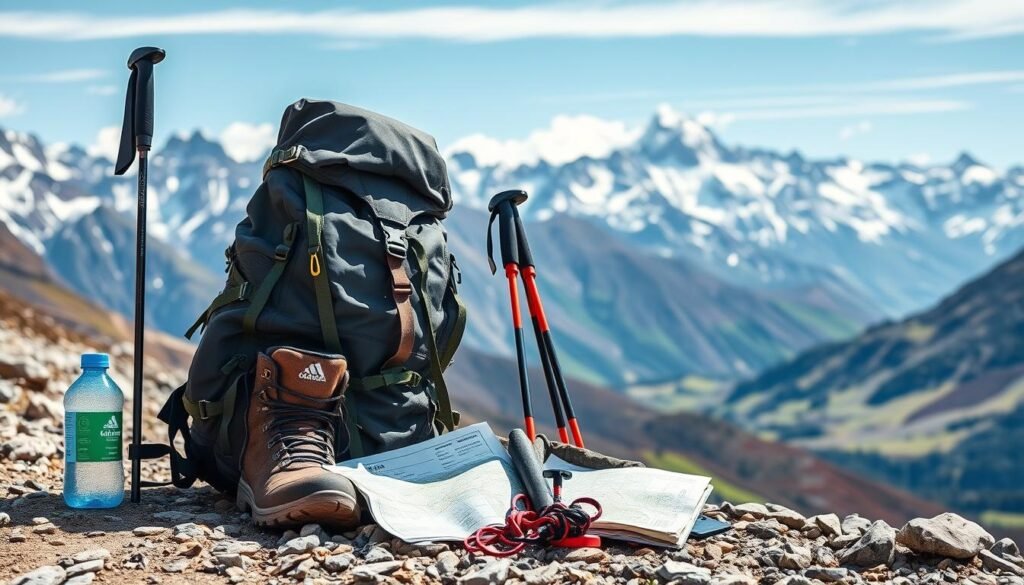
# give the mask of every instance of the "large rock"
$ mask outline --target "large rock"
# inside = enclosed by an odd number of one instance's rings
[[[47,369],[42,365],[36,361],[28,358],[6,357],[0,358],[0,378],[18,379],[22,379],[29,383],[38,389],[45,387],[45,384],[50,375]]]
[[[62,567],[51,565],[41,567],[35,570],[16,577],[10,581],[10,585],[58,585],[66,580],[66,572]]]
[[[29,436],[18,436],[0,445],[0,453],[4,454],[8,459],[16,461],[34,461],[42,457],[50,457],[57,453],[57,446],[54,442],[44,438]]]
[[[917,553],[960,559],[972,558],[995,543],[994,537],[977,524],[952,513],[944,513],[929,519],[919,518],[910,521],[901,528],[896,541]]]
[[[857,541],[840,553],[840,563],[868,567],[891,563],[894,557],[896,537],[896,531],[883,521],[879,520],[872,524]]]
[[[1024,577],[1024,569],[1010,561],[998,556],[987,550],[979,551],[983,567],[989,570],[997,570],[1002,572],[1020,577]]]
[[[507,559],[497,559],[491,561],[481,568],[458,580],[461,585],[499,585],[503,583],[507,580],[511,561]]]
[[[711,583],[711,571],[706,568],[697,566],[681,561],[670,561],[664,563],[661,567],[657,569],[657,575],[663,580],[686,585],[705,585]]]
[[[841,521],[835,513],[814,516],[808,520],[813,521],[816,526],[820,529],[823,535],[830,539],[842,535],[843,531]]]
[[[1002,557],[1012,556],[1016,557],[1020,556],[1020,551],[1016,543],[1011,538],[1004,538],[992,544],[990,551],[995,554]]]
[[[842,519],[841,528],[843,534],[863,534],[872,525],[871,521],[856,514],[851,514]]]

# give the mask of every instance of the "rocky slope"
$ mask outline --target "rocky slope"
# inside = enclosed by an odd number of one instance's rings
[[[530,550],[507,560],[469,554],[453,544],[407,546],[373,525],[339,535],[314,524],[281,534],[257,529],[230,502],[203,485],[191,490],[147,489],[140,505],[125,504],[115,510],[71,511],[61,503],[61,393],[75,376],[78,353],[103,348],[113,352],[114,378],[128,388],[128,348],[123,342],[107,348],[5,294],[0,300],[0,406],[0,538],[5,552],[0,577],[15,585],[81,585],[93,582],[148,583],[430,583],[475,585],[581,583],[683,583],[701,585],[857,583],[865,581],[904,583],[1024,583],[1024,561],[1012,540],[996,540],[977,525],[951,514],[911,520],[898,531],[882,520],[827,514],[807,517],[785,506],[758,503],[709,505],[705,513],[734,522],[733,531],[702,541],[690,541],[682,551],[665,551],[610,543],[602,550]],[[153,418],[158,405],[182,372],[161,367],[157,360],[147,360],[147,436],[157,436]],[[167,472],[159,464],[146,464],[143,477],[157,479]]]
[[[937,307],[899,322],[880,325],[847,342],[819,347],[736,388],[722,411],[751,428],[808,447],[829,452],[830,457],[852,467],[963,510],[1020,513],[1024,510],[1020,445],[1021,414],[1024,409],[1024,251],[943,300]]]

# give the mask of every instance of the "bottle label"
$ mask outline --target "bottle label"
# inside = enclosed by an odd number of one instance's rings
[[[122,412],[67,412],[65,422],[66,438],[65,447],[66,459],[69,463],[102,462],[122,461]]]

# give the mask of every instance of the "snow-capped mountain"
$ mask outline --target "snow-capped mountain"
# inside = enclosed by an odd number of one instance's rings
[[[540,272],[567,369],[596,381],[618,384],[695,374],[717,378],[747,376],[820,341],[842,337],[879,318],[919,309],[1021,245],[1023,169],[1000,174],[965,155],[950,166],[883,165],[847,160],[811,161],[797,155],[728,146],[698,122],[663,107],[642,129],[591,118],[561,118],[523,141],[498,141],[482,136],[467,137],[446,150],[458,207],[450,222],[451,245],[467,278],[462,290],[473,314],[466,342],[489,353],[512,354],[502,279],[488,275],[483,250],[486,200],[496,191],[520,186],[532,194],[523,212],[536,223],[535,256],[549,268]],[[135,177],[112,177],[112,162],[78,146],[44,146],[32,135],[0,130],[0,221],[27,247],[43,257],[56,276],[85,296],[128,314],[131,309]],[[225,249],[261,176],[260,162],[235,162],[218,142],[196,132],[175,137],[153,152],[150,167],[150,253],[148,323],[173,333],[182,332],[221,287]]]
[[[663,106],[643,129],[629,131],[592,118],[564,119],[547,133],[536,133],[527,140],[502,143],[475,137],[454,143],[447,151],[455,195],[465,204],[483,207],[492,193],[517,185],[526,188],[532,196],[523,211],[529,219],[544,220],[567,213],[607,227],[655,254],[687,258],[729,281],[749,286],[792,289],[828,280],[893,317],[926,306],[963,281],[1024,245],[1024,169],[1016,168],[1003,175],[964,154],[950,166],[872,164],[849,159],[811,161],[796,153],[784,154],[768,150],[728,147],[699,122]],[[592,138],[585,147],[557,134],[576,134]],[[552,153],[552,143],[564,146]]]

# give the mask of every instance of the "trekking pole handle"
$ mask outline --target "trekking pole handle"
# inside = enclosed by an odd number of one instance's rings
[[[521,267],[535,267],[532,255],[520,215],[515,207],[512,207],[518,248],[519,263]]]
[[[523,202],[529,197],[524,190],[507,190],[494,195],[489,202],[488,209],[491,214],[490,223],[494,223],[496,216],[499,221],[499,232],[501,252],[503,265],[514,263],[520,266],[522,259],[523,243],[519,241],[518,235],[521,230],[521,226],[518,220],[518,211],[514,208]],[[491,227],[489,223],[487,244],[489,261],[492,274],[497,270],[492,257]],[[532,265],[532,258],[526,246],[526,255],[529,260],[529,265]]]
[[[506,266],[511,263],[518,265],[520,264],[519,250],[517,234],[515,228],[515,223],[513,213],[513,208],[508,204],[502,204],[497,210],[498,214],[499,232],[502,264]]]
[[[488,224],[487,243],[487,253],[489,265],[493,275],[497,271],[493,258],[492,226],[496,218],[498,220],[499,242],[502,265],[506,267],[510,264],[519,265],[519,259],[513,210],[510,204],[502,203],[491,209],[491,216]]]
[[[136,146],[138,151],[147,151],[151,148],[154,129],[154,94],[153,71],[154,66],[162,61],[166,55],[165,50],[154,47],[141,47],[132,52],[128,61],[128,68],[134,70],[137,74],[134,110],[134,126]]]

